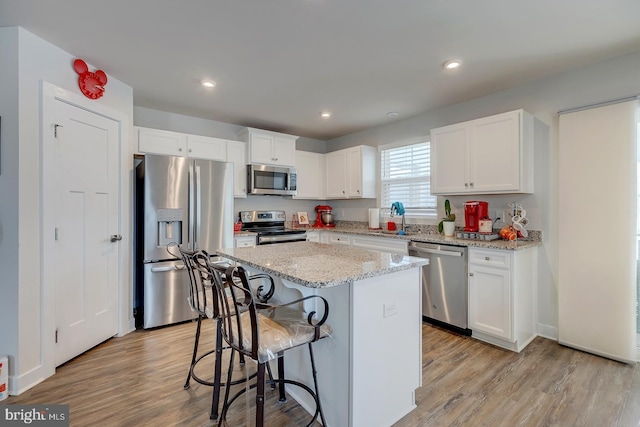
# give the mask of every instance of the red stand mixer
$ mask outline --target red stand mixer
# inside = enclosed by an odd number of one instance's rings
[[[481,201],[468,201],[464,203],[465,226],[464,229],[465,232],[479,232],[479,221],[484,218],[488,217],[488,203]]]
[[[314,208],[317,213],[317,218],[313,226],[315,228],[335,227],[336,225],[334,221],[332,207],[328,205],[319,205]]]

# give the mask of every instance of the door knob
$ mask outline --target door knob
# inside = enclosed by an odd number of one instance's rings
[[[122,240],[122,236],[118,234],[119,235],[111,235],[110,237],[110,241],[113,242],[119,241]]]

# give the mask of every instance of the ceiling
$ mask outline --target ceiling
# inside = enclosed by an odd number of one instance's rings
[[[20,26],[90,64],[133,88],[134,105],[245,126],[251,126],[325,140],[405,118],[617,56],[640,51],[640,0],[305,0],[60,0],[0,0],[0,26]],[[453,57],[463,60],[463,66],[453,72],[443,72],[442,64]],[[218,85],[210,90],[199,85],[202,79],[213,79]],[[331,111],[331,119],[321,119],[320,111]],[[398,112],[395,118],[388,117],[387,112]]]

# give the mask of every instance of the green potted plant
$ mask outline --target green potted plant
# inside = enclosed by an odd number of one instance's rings
[[[455,229],[455,218],[456,220],[455,214],[451,214],[451,208],[450,203],[447,198],[445,201],[445,218],[442,219],[438,225],[438,232],[443,232],[444,229],[445,236],[453,236]]]

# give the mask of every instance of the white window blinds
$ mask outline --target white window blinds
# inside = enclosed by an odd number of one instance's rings
[[[430,142],[421,142],[409,145],[397,146],[387,148],[382,147],[380,151],[381,165],[381,207],[388,207],[395,201],[401,201],[408,213],[435,213],[436,207],[436,197],[430,194]]]

